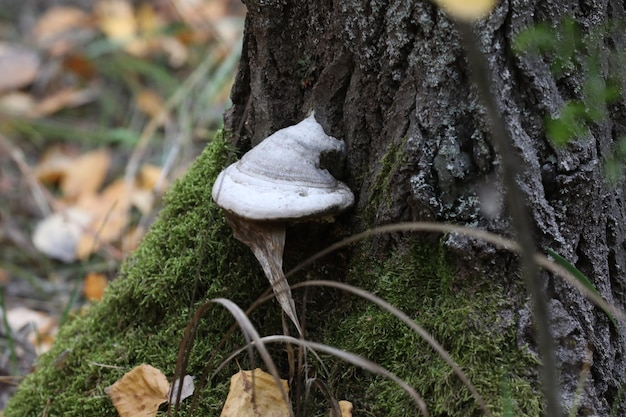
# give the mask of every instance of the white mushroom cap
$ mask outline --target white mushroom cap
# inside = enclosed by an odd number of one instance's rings
[[[304,219],[336,214],[350,207],[354,201],[354,197],[350,189],[343,183],[337,180],[325,169],[320,169],[320,154],[324,152],[344,152],[343,142],[325,134],[321,126],[312,115],[297,124],[280,130],[271,135],[247,153],[237,162],[232,164],[219,174],[211,194],[216,204],[232,214],[252,220],[285,220]]]

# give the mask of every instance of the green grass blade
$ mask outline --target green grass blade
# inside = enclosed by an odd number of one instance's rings
[[[4,290],[3,288],[0,288],[0,309],[2,312],[2,316],[3,324],[5,328],[7,344],[9,350],[12,369],[12,374],[17,376],[18,368],[18,362],[12,331],[10,325],[8,321],[8,314],[5,303]]]

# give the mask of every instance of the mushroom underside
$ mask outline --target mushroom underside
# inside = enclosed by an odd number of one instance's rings
[[[281,222],[265,222],[250,220],[231,214],[227,214],[226,218],[233,231],[235,237],[249,247],[259,262],[266,276],[270,283],[280,305],[283,310],[296,326],[297,330],[301,333],[301,328],[296,312],[295,304],[291,294],[290,288],[282,269],[286,230],[285,224]]]

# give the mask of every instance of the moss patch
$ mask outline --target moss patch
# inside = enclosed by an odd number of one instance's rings
[[[142,363],[148,363],[162,370],[171,380],[184,330],[196,308],[210,298],[227,297],[245,308],[268,286],[250,252],[234,239],[219,210],[213,204],[210,196],[211,184],[229,157],[229,144],[220,135],[212,142],[185,176],[173,186],[166,198],[166,205],[140,247],[124,265],[120,276],[110,286],[103,301],[63,327],[52,350],[38,361],[37,370],[25,379],[4,413],[5,417],[50,416],[118,416],[104,389],[133,367]],[[216,306],[209,309],[210,318],[202,321],[187,372],[193,375],[201,375],[207,364],[207,359],[233,321],[223,308]],[[203,399],[198,415],[209,415],[212,409],[217,416],[224,400],[229,375],[227,370],[221,385],[200,395]],[[220,356],[224,356],[243,342],[236,336]]]
[[[82,416],[116,417],[117,413],[103,390],[135,366],[146,362],[162,370],[171,380],[184,330],[197,308],[213,297],[226,297],[247,308],[269,285],[249,249],[235,240],[210,196],[212,182],[229,157],[229,143],[220,136],[212,142],[184,178],[177,182],[168,194],[165,208],[136,253],[124,264],[120,277],[111,284],[102,302],[64,325],[52,350],[40,358],[36,371],[25,379],[3,415],[7,417]],[[540,415],[540,396],[534,388],[536,361],[520,352],[515,343],[515,319],[505,314],[513,310],[505,290],[497,282],[459,277],[439,243],[399,237],[395,249],[385,252],[386,260],[373,259],[367,243],[350,258],[338,254],[290,281],[294,283],[306,275],[344,281],[368,290],[396,305],[430,331],[461,365],[496,413],[501,410],[505,391],[510,393],[517,417]],[[445,417],[481,415],[472,397],[444,362],[427,345],[394,318],[366,302],[327,288],[307,294],[306,327],[312,338],[370,358],[408,381],[426,400],[432,415]],[[358,415],[401,417],[419,414],[407,395],[392,383],[328,357],[328,373],[310,359],[309,375],[319,375],[339,397],[354,401]],[[187,373],[200,377],[209,365],[208,360],[234,320],[221,306],[211,307],[199,326],[195,345],[190,356]],[[195,416],[218,416],[226,394],[229,376],[238,370],[234,364],[217,376],[218,384],[197,393],[201,399]],[[273,301],[254,312],[252,319],[263,335],[280,333],[280,307]],[[217,354],[218,361],[244,343],[237,334]],[[387,175],[398,161],[397,151],[388,153]],[[274,345],[271,351],[284,363],[284,346]],[[311,237],[295,235],[291,244],[301,244]],[[244,354],[238,358],[242,368],[250,367]],[[327,416],[327,410],[322,405],[316,412]],[[303,291],[295,291],[296,302],[303,297]],[[179,415],[187,416],[188,400]]]
[[[403,150],[408,139],[409,138],[405,137],[400,139],[398,144],[391,144],[389,148],[382,158],[379,171],[374,178],[372,185],[371,199],[367,205],[363,216],[367,223],[371,225],[375,224],[375,220],[378,216],[377,213],[381,211],[386,211],[390,209],[392,192],[393,188],[392,183],[397,170],[403,161],[404,157]]]
[[[502,412],[504,399],[509,395],[517,416],[540,416],[541,396],[537,390],[535,370],[538,364],[532,357],[521,352],[515,343],[515,323],[509,312],[512,306],[504,289],[494,282],[486,282],[475,279],[459,280],[440,245],[409,239],[409,249],[394,255],[386,261],[376,262],[366,255],[355,260],[354,265],[362,265],[353,270],[348,279],[388,301],[412,317],[436,338],[461,366],[497,416]],[[374,360],[411,384],[426,401],[432,416],[482,416],[470,392],[464,387],[449,367],[428,345],[391,315],[364,301],[351,301],[345,317],[334,321],[328,332],[328,343]],[[355,399],[355,409],[368,410],[362,415],[383,416],[419,415],[417,409],[406,394],[390,381],[350,367],[340,365],[335,369],[333,385],[338,387],[342,398]]]

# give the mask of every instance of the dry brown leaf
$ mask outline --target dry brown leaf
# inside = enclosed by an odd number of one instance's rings
[[[111,183],[102,190],[101,194],[108,200],[113,201],[117,201],[127,203],[128,201],[128,195],[134,191],[137,187],[136,182],[131,180],[131,184],[127,184],[124,178],[119,178]]]
[[[50,316],[41,312],[24,307],[16,307],[18,308],[9,309],[6,314],[9,325],[14,333],[26,330],[27,338],[30,343],[35,347],[38,353],[43,353],[49,349],[58,330],[58,324],[57,320]]]
[[[125,51],[134,55],[143,56],[148,52],[148,42],[142,39],[137,38],[138,32],[138,23],[135,17],[134,11],[130,3],[124,0],[99,0],[96,4],[94,9],[97,17],[97,24],[100,29],[109,39],[122,44]]]
[[[33,117],[42,117],[47,116],[67,107],[74,107],[82,105],[94,100],[98,97],[98,92],[93,89],[83,89],[79,90],[74,87],[68,87],[55,92],[39,101],[35,107]]]
[[[167,181],[161,178],[162,176],[162,168],[158,166],[149,164],[144,164],[141,168],[139,172],[138,179],[138,185],[140,188],[152,191],[156,189],[160,192],[167,187]]]
[[[159,406],[167,401],[167,395],[169,388],[169,384],[165,375],[158,369],[146,364],[143,364],[136,367],[125,375],[111,386],[106,388],[105,391],[110,397],[120,417],[154,416],[158,410]]]
[[[62,35],[73,29],[86,27],[90,25],[91,17],[82,10],[74,7],[64,6],[53,6],[46,11],[39,19],[34,28],[34,38],[38,45],[46,49],[54,55],[57,55],[68,51],[73,41],[67,36]]]
[[[147,41],[151,51],[157,51],[167,53],[169,64],[174,67],[179,67],[186,63],[189,57],[189,53],[185,45],[173,36],[164,35],[166,23],[164,17],[157,13],[154,7],[150,4],[146,2],[137,7],[136,18],[139,29],[139,36]]]
[[[30,84],[34,80],[38,73],[41,62],[39,55],[34,51],[21,47],[12,45],[4,42],[0,42],[0,74],[3,74],[0,78],[0,93],[21,88]]]
[[[0,112],[8,114],[28,118],[35,118],[44,117],[68,107],[76,107],[92,101],[97,98],[99,93],[96,89],[89,88],[78,90],[72,86],[55,92],[44,98],[36,100],[29,94],[21,92],[11,92],[0,96]]]
[[[154,165],[144,164],[141,168],[137,177],[137,188],[133,193],[131,199],[133,204],[142,214],[147,215],[152,211],[155,202],[156,196],[162,194],[168,185],[166,179],[162,178],[162,168]]]
[[[78,27],[85,25],[90,19],[88,14],[79,8],[68,6],[53,6],[45,11],[43,15],[38,20],[34,28],[34,33],[38,40],[49,37],[55,36],[71,28]]]
[[[152,191],[150,191],[143,189],[137,189],[132,193],[131,200],[133,205],[144,215],[149,215],[154,205],[155,197]]]
[[[244,21],[245,7],[237,2],[225,2],[221,0],[191,1],[185,0],[171,0],[175,5],[177,11],[182,19],[193,29],[192,33],[186,36],[191,38],[191,42],[206,43],[210,38],[217,37],[228,49],[241,36]]]
[[[153,34],[159,31],[159,28],[163,27],[164,23],[160,17],[156,12],[153,5],[146,2],[139,5],[135,14],[138,27],[140,32]]]
[[[228,15],[229,13],[227,2],[219,0],[195,1],[177,0],[173,0],[173,3],[176,3],[176,10],[181,15],[182,19],[192,26],[197,26],[206,25],[206,22],[213,22]]]
[[[138,108],[144,113],[150,117],[153,118],[157,118],[164,107],[164,101],[160,95],[156,92],[152,90],[148,89],[141,89],[135,98],[136,103]],[[166,122],[168,117],[166,113],[165,115],[160,116],[158,120],[158,124],[162,125]]]
[[[341,414],[341,417],[352,417],[353,407],[352,403],[348,401],[343,400],[339,400],[341,401],[338,401],[339,410]],[[329,413],[329,417],[335,417],[336,415],[332,409]]]
[[[82,209],[87,211],[92,214],[93,218],[88,228],[88,232],[83,234],[79,240],[76,249],[76,255],[78,259],[84,259],[99,249],[103,243],[107,243],[112,242],[120,238],[128,223],[129,218],[128,201],[129,190],[127,190],[123,178],[114,182],[107,187],[99,194],[84,195],[77,201],[77,205]]]
[[[60,184],[61,191],[67,200],[74,201],[82,195],[86,195],[94,193],[100,188],[104,181],[110,164],[110,153],[105,149],[100,149],[84,154],[70,163]]]
[[[83,293],[86,298],[91,301],[97,301],[101,300],[104,294],[105,289],[108,285],[108,281],[105,275],[99,273],[89,272],[83,282]]]
[[[126,41],[133,38],[137,34],[138,27],[131,4],[127,1],[123,0],[99,0],[95,6],[95,13],[97,17],[97,24],[101,31],[108,37],[113,40],[117,40]]]
[[[10,280],[9,274],[5,269],[1,268],[0,269],[0,285],[2,285],[7,284]]]
[[[89,58],[79,52],[69,53],[64,59],[63,62],[63,69],[64,69],[78,75],[79,76],[84,79],[91,79],[95,76],[96,72],[96,68],[94,62]]]
[[[284,402],[282,394],[273,377],[259,368],[254,370],[254,385],[253,387],[252,371],[241,371],[231,377],[231,382],[229,392],[220,417],[289,417],[291,414],[289,405]],[[287,381],[280,379],[284,392],[287,394],[289,389]],[[254,391],[254,404],[253,401],[253,389]]]
[[[46,184],[51,184],[59,182],[64,175],[68,167],[75,158],[75,156],[67,146],[56,145],[49,148],[45,151],[34,169],[34,174],[39,181]]]

